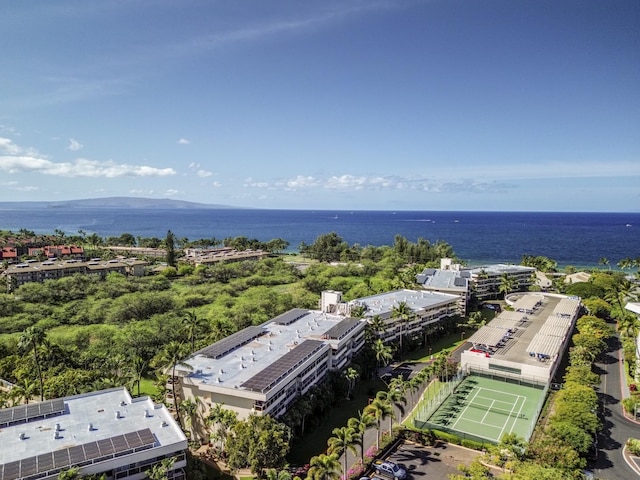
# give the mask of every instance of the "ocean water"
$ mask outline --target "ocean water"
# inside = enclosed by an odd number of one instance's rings
[[[606,257],[613,269],[622,258],[640,258],[640,213],[567,213],[511,212],[337,211],[233,209],[134,209],[51,208],[27,210],[0,210],[0,229],[16,231],[23,228],[40,233],[52,233],[57,229],[71,235],[81,230],[105,237],[129,233],[137,237],[164,237],[169,229],[179,238],[197,239],[214,237],[219,239],[241,236],[265,241],[280,237],[290,243],[289,251],[296,251],[301,242],[312,243],[319,235],[335,232],[350,244],[373,245],[392,245],[396,233],[414,242],[420,237],[433,242],[441,240],[451,245],[458,257],[471,265],[491,263],[518,263],[523,255],[542,255],[556,260],[560,266],[572,265],[578,267],[598,266],[599,258]]]

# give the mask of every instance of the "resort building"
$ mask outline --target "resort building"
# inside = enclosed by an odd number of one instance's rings
[[[153,403],[148,397],[132,398],[125,388],[117,388],[13,407],[0,410],[0,441],[4,447],[0,451],[0,480],[55,479],[62,472],[78,466],[80,477],[95,474],[106,474],[107,480],[124,479],[137,480],[147,478],[145,472],[166,458],[174,458],[174,463],[167,475],[168,479],[184,479],[185,455],[187,439],[165,406]]]
[[[321,307],[322,311],[345,315],[349,315],[356,310],[370,323],[377,316],[384,324],[384,330],[378,332],[378,336],[386,343],[399,342],[403,336],[415,339],[428,335],[431,329],[441,327],[445,323],[461,315],[459,296],[443,293],[402,289],[361,298],[347,303],[342,302],[340,292],[329,291],[323,292]],[[407,313],[404,317],[398,313],[403,304],[406,308]]]
[[[43,282],[47,280],[53,280],[76,274],[95,275],[105,279],[108,273],[115,272],[125,275],[140,276],[144,275],[147,262],[134,259],[119,259],[109,260],[93,259],[89,261],[71,260],[48,260],[43,262],[29,261],[22,263],[9,265],[0,275],[5,276],[7,280],[7,288],[11,290],[29,282]]]
[[[191,368],[177,366],[177,377],[172,380],[176,382],[182,398],[194,400],[197,396],[205,415],[212,406],[219,404],[237,413],[241,420],[253,414],[268,414],[276,418],[284,414],[292,403],[316,384],[323,380],[329,371],[343,369],[364,345],[364,335],[365,323],[358,319],[305,309],[293,309],[261,325],[248,327],[218,342],[203,348],[184,360]]]
[[[546,385],[552,382],[561,360],[566,350],[577,319],[581,311],[581,298],[552,294],[515,294],[509,297],[513,310],[503,310],[497,317],[470,336],[468,340],[472,346],[461,354],[461,369],[467,373],[478,372]]]
[[[454,294],[459,296],[461,304],[465,307],[462,312],[466,312],[466,306],[473,292],[478,300],[492,299],[497,297],[500,293],[500,286],[505,279],[512,283],[513,291],[527,291],[530,286],[537,282],[536,268],[513,265],[497,264],[470,268],[454,263],[448,258],[442,258],[440,269],[428,268],[416,276],[416,282],[425,290]]]
[[[5,246],[5,247],[0,248],[0,260],[2,260],[8,262],[13,262],[17,261],[18,257],[17,249],[14,247]]]
[[[257,260],[268,256],[268,253],[262,250],[255,250],[251,249],[241,250],[237,250],[227,247],[221,248],[207,249],[189,248],[184,250],[185,254],[185,259],[196,266],[201,265],[208,265],[223,262],[230,262],[246,260]]]

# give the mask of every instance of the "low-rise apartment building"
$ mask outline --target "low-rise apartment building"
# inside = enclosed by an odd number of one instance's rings
[[[23,284],[31,282],[43,282],[47,280],[53,280],[76,274],[96,275],[104,279],[108,273],[115,272],[125,275],[140,276],[144,275],[147,262],[134,259],[125,259],[107,260],[95,259],[84,261],[71,259],[69,260],[48,260],[43,262],[29,261],[22,263],[10,265],[0,275],[6,277],[8,289],[16,288]]]
[[[400,342],[401,337],[411,337],[415,339],[428,334],[430,329],[440,326],[462,314],[458,295],[435,292],[403,289],[360,298],[349,302],[342,302],[341,292],[329,291],[323,292],[321,303],[321,311],[348,315],[355,310],[359,311],[366,321],[371,322],[374,317],[379,317],[384,324],[384,329],[376,333],[386,343]],[[398,315],[397,310],[401,304],[405,304],[408,314],[405,319]]]
[[[149,397],[132,398],[125,388],[111,389],[13,407],[0,410],[0,441],[4,447],[0,451],[0,480],[16,480],[55,479],[62,472],[78,466],[80,476],[105,473],[107,480],[125,479],[140,480],[147,478],[145,472],[166,458],[173,458],[174,462],[167,475],[167,479],[184,479],[185,475],[187,439],[165,406],[153,403]]]
[[[180,394],[183,398],[193,400],[198,397],[205,415],[213,405],[222,404],[225,408],[236,412],[241,420],[252,414],[268,414],[276,418],[284,414],[294,401],[323,379],[329,371],[345,368],[364,345],[364,333],[365,323],[358,319],[307,309],[293,309],[261,325],[248,327],[222,340],[199,350],[183,361],[192,368],[177,367],[177,378]]]

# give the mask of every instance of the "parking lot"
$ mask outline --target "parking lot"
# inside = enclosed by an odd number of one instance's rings
[[[448,475],[458,473],[457,466],[461,464],[470,465],[479,454],[478,452],[454,445],[446,444],[441,444],[437,446],[423,446],[411,443],[403,443],[396,450],[385,459],[396,463],[406,470],[407,474],[407,479],[416,480],[425,479],[448,480]]]

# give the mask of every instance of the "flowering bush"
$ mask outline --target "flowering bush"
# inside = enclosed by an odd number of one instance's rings
[[[355,465],[348,469],[346,477],[348,479],[353,479],[360,478],[364,472],[365,470],[360,460],[358,460]]]
[[[632,454],[635,455],[640,455],[640,440],[638,439],[633,438],[629,438],[627,442],[627,447]]]
[[[372,446],[366,450],[365,455],[366,458],[371,459],[375,458],[378,453],[378,449],[376,446]]]

